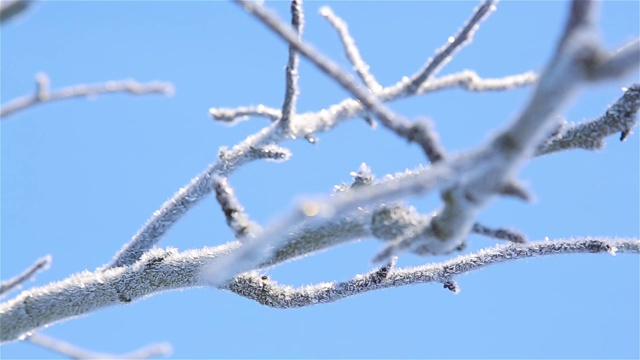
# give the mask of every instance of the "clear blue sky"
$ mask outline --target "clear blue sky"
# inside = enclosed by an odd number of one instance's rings
[[[47,71],[54,87],[128,78],[172,81],[177,88],[174,97],[111,95],[53,103],[24,110],[2,123],[2,278],[13,276],[47,253],[53,255],[53,266],[26,286],[39,286],[106,263],[162,203],[216,158],[219,146],[231,146],[268,123],[258,118],[229,128],[208,118],[208,108],[264,104],[278,108],[284,95],[285,44],[235,5],[225,2],[43,2],[2,28],[2,102],[34,91],[34,73]],[[457,296],[435,284],[376,291],[335,303],[293,310],[274,310],[227,292],[206,288],[160,294],[125,306],[116,306],[49,327],[44,333],[93,350],[122,354],[152,342],[171,341],[175,358],[258,358],[305,357],[376,358],[639,358],[639,256],[567,255],[500,264],[457,279],[462,291]],[[611,136],[602,152],[573,151],[534,159],[521,174],[538,200],[531,205],[503,198],[491,204],[478,218],[487,225],[516,228],[534,239],[595,235],[639,237],[639,141],[636,133],[623,143]],[[265,225],[301,194],[329,193],[334,185],[351,180],[349,174],[365,160],[378,176],[415,167],[425,160],[417,146],[407,144],[380,128],[373,131],[359,118],[321,135],[315,146],[302,141],[284,143],[294,152],[288,163],[253,162],[232,175],[230,181],[253,220]],[[308,2],[304,38],[348,68],[336,32],[318,15],[319,6],[327,4],[350,25],[351,32],[378,80],[385,86],[415,72],[466,20],[478,2],[330,2]],[[482,26],[473,44],[461,51],[440,74],[473,69],[486,78],[542,69],[566,18],[567,2],[548,2],[503,2]],[[390,107],[411,119],[423,114],[434,120],[444,145],[451,152],[474,148],[514,117],[531,91],[522,89],[505,93],[474,93],[452,90],[393,103]],[[280,283],[295,285],[347,279],[371,269],[370,258],[382,248],[382,243],[368,239],[266,271]],[[159,243],[184,249],[221,244],[233,238],[214,199],[209,197],[187,215]],[[609,2],[602,4],[600,22],[604,41],[612,50],[639,36],[639,2]],[[622,94],[620,88],[638,80],[638,72],[628,78],[586,89],[564,113],[570,122],[596,118]],[[316,111],[342,100],[346,93],[302,59],[299,111]],[[2,358],[59,358],[57,354],[27,343],[13,343],[0,348]],[[423,214],[439,206],[437,195],[411,200]],[[445,259],[402,256],[398,266],[410,266]],[[495,244],[493,240],[472,235],[469,251]],[[283,17],[287,16],[288,2],[266,2]]]

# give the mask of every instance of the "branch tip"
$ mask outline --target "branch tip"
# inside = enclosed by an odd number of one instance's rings
[[[456,282],[452,280],[449,280],[443,283],[443,287],[448,290],[449,290],[454,293],[457,294],[460,292],[460,289]]]

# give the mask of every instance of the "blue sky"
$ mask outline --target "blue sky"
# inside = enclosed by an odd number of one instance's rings
[[[114,95],[64,101],[32,107],[2,122],[2,242],[2,279],[13,276],[47,253],[53,255],[53,266],[25,286],[39,286],[106,263],[162,203],[215,159],[219,146],[232,146],[268,124],[265,119],[253,119],[230,128],[208,118],[208,108],[263,104],[278,108],[283,97],[287,45],[235,5],[226,2],[41,2],[2,29],[2,103],[33,91],[35,73],[45,71],[54,87],[123,79],[172,81],[177,89],[173,97]],[[164,293],[124,306],[117,306],[51,326],[42,333],[97,351],[124,353],[153,342],[170,341],[176,358],[385,358],[639,358],[639,257],[624,255],[559,255],[502,264],[457,279],[462,291],[457,296],[435,284],[377,291],[334,303],[293,310],[274,310],[227,292],[206,288]],[[516,228],[534,240],[593,235],[631,237],[639,236],[639,137],[633,134],[624,144],[611,137],[601,152],[572,151],[534,159],[520,175],[538,199],[532,205],[499,198],[478,219],[487,225]],[[377,176],[416,167],[425,160],[419,148],[396,138],[381,127],[373,131],[359,118],[321,135],[315,146],[302,141],[284,143],[294,154],[286,163],[253,162],[233,174],[229,180],[252,219],[265,225],[301,195],[329,193],[334,185],[351,180],[349,173],[366,161]],[[348,69],[337,34],[318,13],[319,6],[328,5],[345,21],[376,78],[386,86],[414,73],[467,19],[478,2],[317,2],[306,3],[305,38]],[[473,44],[462,50],[440,74],[472,69],[488,78],[542,69],[564,24],[567,3],[555,2],[503,2],[479,30]],[[453,153],[480,145],[516,115],[530,93],[530,88],[501,93],[473,93],[450,90],[392,103],[391,108],[407,117],[428,116],[434,121],[445,148]],[[372,269],[371,259],[384,244],[368,239],[265,271],[280,283],[298,285],[345,279]],[[159,243],[184,249],[221,244],[233,238],[214,199],[209,197],[186,215]],[[639,3],[608,1],[601,5],[600,20],[603,41],[613,50],[639,35]],[[637,72],[627,78],[585,89],[564,112],[568,121],[583,121],[599,116],[622,94],[620,89],[639,79]],[[345,98],[348,94],[302,59],[298,111],[317,111]],[[60,358],[58,354],[27,343],[11,343],[0,348],[2,358]],[[436,194],[409,201],[425,214],[439,205]],[[447,258],[402,256],[397,266],[411,266]],[[471,235],[469,252],[497,243],[493,240]],[[288,2],[266,2],[284,18],[288,15]]]

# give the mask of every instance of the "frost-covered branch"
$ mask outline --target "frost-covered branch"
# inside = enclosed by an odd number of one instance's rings
[[[408,85],[405,91],[412,93],[416,91],[431,77],[435,75],[444,65],[452,59],[453,55],[463,47],[470,43],[481,22],[487,18],[496,8],[497,0],[486,0],[477,8],[473,12],[471,17],[457,34],[449,37],[446,45],[436,51],[435,56],[416,74],[409,80]]]
[[[606,112],[603,116],[591,121],[573,125],[567,128],[562,129],[554,136],[549,139],[537,149],[536,155],[542,155],[550,153],[569,149],[580,148],[588,150],[596,150],[604,147],[604,138],[617,133],[621,133],[620,140],[624,140],[635,126],[638,124],[638,110],[640,106],[640,84],[636,83],[628,87],[623,89],[624,93]]]
[[[33,265],[17,276],[11,279],[4,281],[0,282],[0,296],[4,296],[8,292],[18,286],[35,276],[35,274],[41,271],[48,269],[51,263],[51,255],[46,256],[37,260]]]
[[[0,115],[4,121],[10,115],[20,110],[42,103],[59,100],[80,97],[86,97],[112,93],[127,93],[139,95],[156,93],[165,94],[172,94],[174,90],[172,85],[168,83],[156,81],[144,84],[132,80],[110,81],[102,84],[84,85],[76,85],[54,90],[50,90],[50,81],[47,75],[43,73],[36,74],[36,90],[34,94],[18,98],[10,101],[2,106],[0,110]]]
[[[438,188],[447,188],[443,198],[445,204],[433,217],[424,232],[397,239],[374,258],[377,262],[402,251],[410,250],[422,254],[438,254],[449,253],[461,247],[472,229],[478,213],[509,184],[517,184],[515,174],[533,154],[554,123],[556,114],[580,85],[592,79],[598,64],[612,61],[619,53],[606,55],[594,38],[593,5],[590,1],[574,1],[571,6],[568,24],[550,63],[541,76],[537,87],[531,99],[515,122],[483,148],[474,152],[434,164],[429,170],[413,178],[400,179],[391,185],[378,184],[346,193],[339,194],[332,199],[302,202],[285,216],[273,222],[262,234],[225,260],[214,265],[208,273],[213,284],[219,284],[242,272],[250,270],[269,254],[271,247],[277,247],[284,238],[279,235],[309,217],[326,219],[341,215],[360,206],[380,201],[388,201]],[[309,45],[302,42],[272,14],[260,6],[240,0],[241,5],[289,43],[295,46],[302,54],[353,94],[386,125],[392,128],[398,124],[403,125],[404,121],[394,122],[395,118],[386,118],[385,110],[376,99],[356,84],[336,65],[319,54]],[[633,64],[626,71],[636,68],[638,64]]]
[[[126,354],[118,355],[97,352],[84,349],[72,344],[38,333],[25,338],[27,341],[51,350],[73,359],[146,359],[157,356],[169,356],[173,350],[169,343],[161,343],[149,345]]]
[[[274,14],[257,3],[246,0],[236,0],[247,12],[253,15],[309,60],[319,69],[333,79],[356,98],[369,112],[377,117],[383,125],[399,136],[411,142],[416,142],[425,147],[431,145],[419,143],[432,137],[427,135],[415,136],[417,132],[427,131],[426,127],[417,128],[407,120],[394,113],[379,100],[377,96],[358,84],[349,73],[342,69],[339,65],[316,50],[309,44],[303,41]]]
[[[0,343],[12,341],[29,332],[62,320],[86,314],[105,307],[130,302],[165,291],[209,285],[209,280],[200,275],[213,262],[222,261],[240,247],[237,241],[216,247],[179,252],[175,249],[154,249],[147,252],[135,264],[102,271],[91,272],[87,271],[74,275],[62,281],[31,289],[0,305],[0,319],[3,325],[0,329]],[[464,256],[439,264],[427,265],[413,269],[390,270],[383,280],[379,269],[369,276],[365,284],[360,284],[358,278],[337,287],[328,286],[325,290],[319,285],[319,302],[327,302],[375,289],[430,282],[448,282],[457,276],[494,263],[542,255],[603,252],[616,253],[640,253],[640,239],[629,239],[584,238],[579,239],[532,243],[524,245],[505,245]],[[246,296],[251,296],[252,285],[244,274],[235,279],[220,286]],[[310,293],[303,291],[296,300],[296,305],[308,301]],[[353,285],[355,291],[348,291]]]
[[[233,231],[236,238],[240,239],[248,235],[252,235],[259,227],[258,225],[250,221],[242,206],[236,197],[233,189],[228,183],[227,178],[223,178],[218,176],[214,176],[212,181],[216,198],[225,216],[225,219],[228,225]]]
[[[172,225],[176,222],[211,191],[210,180],[213,174],[226,176],[245,163],[257,159],[246,155],[252,153],[252,149],[260,149],[288,139],[281,134],[276,126],[272,125],[248,137],[244,141],[221,153],[220,157],[194,178],[161,206],[144,225],[104,268],[110,268],[131,264],[138,260],[143,253],[154,246]],[[317,112],[310,112],[298,115],[289,121],[289,133],[291,137],[306,138],[315,133],[328,131],[349,119],[368,116],[361,102],[353,99],[348,99]],[[237,120],[251,115],[264,116],[274,120],[281,116],[280,111],[260,105],[256,107],[229,109],[212,108],[210,112],[214,118],[227,121]],[[406,86],[402,87],[395,85],[384,89],[379,93],[380,101],[386,102],[395,100],[415,94],[406,91]],[[498,84],[493,89],[530,85],[533,81],[530,75],[526,81],[513,81],[509,77],[502,79],[494,79]],[[431,80],[427,80],[423,86],[427,86]]]
[[[537,75],[532,72],[527,72],[520,74],[498,78],[482,78],[478,76],[476,72],[470,70],[466,70],[461,72],[447,75],[424,82],[417,90],[417,94],[422,94],[451,88],[458,87],[471,91],[500,91],[534,84],[537,80]]]
[[[355,70],[365,85],[375,93],[381,90],[382,86],[377,81],[373,75],[369,72],[370,67],[363,59],[357,47],[353,38],[349,33],[348,26],[341,18],[334,14],[330,7],[325,6],[320,9],[320,14],[328,20],[338,33],[341,39],[347,57],[353,65],[353,70]]]
[[[288,62],[286,68],[286,77],[285,96],[282,108],[282,118],[280,119],[280,123],[284,130],[288,129],[290,119],[295,115],[297,98],[299,92],[298,81],[299,56],[295,47],[289,45],[289,51]],[[291,24],[293,29],[297,34],[299,39],[301,37],[304,25],[304,19],[302,3],[303,0],[291,0]]]
[[[234,108],[210,108],[209,113],[215,120],[232,123],[233,122],[245,120],[252,116],[265,117],[272,121],[276,120],[282,116],[281,110],[267,107],[263,105]]]
[[[227,286],[228,289],[264,305],[277,308],[295,308],[333,302],[349,297],[374,290],[426,283],[441,283],[446,288],[455,292],[460,291],[453,279],[458,276],[498,263],[541,256],[568,254],[608,253],[612,255],[619,253],[640,253],[640,241],[636,239],[624,239],[612,240],[592,238],[537,242],[521,245],[503,245],[481,250],[472,254],[460,256],[444,262],[424,265],[412,268],[390,269],[388,264],[381,269],[389,269],[383,278],[380,274],[381,268],[343,282],[330,282],[296,288],[280,285],[269,279],[264,279],[255,272],[242,274],[233,279]]]

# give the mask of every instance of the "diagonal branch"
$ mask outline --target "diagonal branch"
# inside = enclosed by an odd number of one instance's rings
[[[250,221],[242,206],[236,197],[233,189],[229,184],[227,178],[216,176],[214,176],[212,181],[216,198],[225,216],[226,221],[237,239],[241,239],[247,236],[252,236],[255,231],[259,229],[258,225]]]
[[[6,281],[2,281],[0,284],[0,296],[4,296],[9,291],[25,282],[34,277],[36,273],[48,269],[51,263],[51,257],[52,256],[48,255],[36,261],[31,267],[27,269],[22,273],[15,277]]]
[[[412,77],[409,81],[406,91],[413,93],[418,89],[443,66],[451,59],[453,55],[463,47],[470,43],[481,22],[487,18],[495,9],[497,0],[485,0],[479,7],[475,9],[471,17],[459,32],[455,36],[449,37],[447,44],[440,49],[437,50],[435,55],[432,60],[427,63],[425,67]]]
[[[536,154],[538,156],[569,149],[581,148],[588,150],[596,150],[604,147],[604,138],[617,133],[621,133],[620,140],[624,140],[635,126],[638,124],[638,110],[640,107],[640,84],[636,83],[628,87],[623,89],[624,93],[602,116],[594,120],[574,125],[566,129],[561,129],[556,136],[551,137],[545,143],[538,147]]]
[[[370,67],[363,59],[357,47],[353,38],[349,33],[348,26],[341,18],[334,14],[330,7],[324,5],[320,10],[320,14],[328,20],[338,33],[341,39],[347,57],[353,65],[353,68],[357,73],[367,87],[375,93],[381,90],[383,88],[369,71]]]

